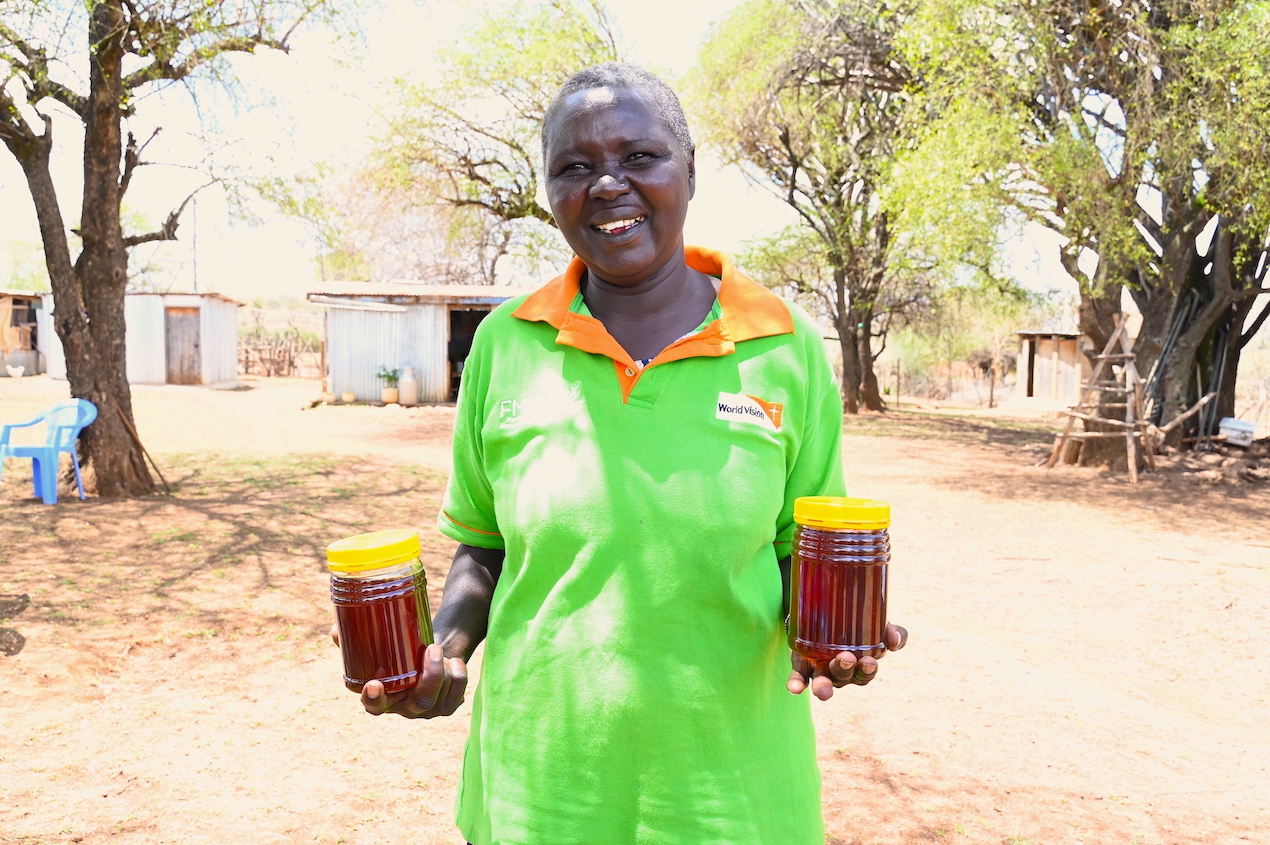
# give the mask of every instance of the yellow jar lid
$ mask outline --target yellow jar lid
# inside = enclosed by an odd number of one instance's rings
[[[392,529],[356,535],[335,541],[327,546],[328,568],[333,572],[360,572],[397,565],[419,557],[421,549],[417,531],[410,529]]]
[[[794,502],[794,519],[796,523],[812,527],[863,530],[887,529],[890,524],[890,504],[883,502],[859,498],[837,497],[799,497]]]

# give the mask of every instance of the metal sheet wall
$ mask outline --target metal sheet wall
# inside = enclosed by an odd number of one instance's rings
[[[164,297],[160,295],[126,295],[124,302],[124,311],[126,338],[126,370],[129,384],[166,384],[165,322]]]
[[[127,378],[131,384],[166,384],[165,321],[165,305],[200,307],[201,354],[204,384],[237,380],[237,304],[215,297],[184,295],[130,294],[125,299],[126,351]],[[64,352],[52,322],[54,303],[52,294],[44,294],[42,308],[37,313],[40,351],[44,354],[46,370],[51,377],[64,380],[67,376]]]
[[[216,297],[203,297],[200,306],[200,320],[202,371],[202,383],[209,384],[237,381],[237,349],[238,337],[237,314],[238,305]]]
[[[420,384],[420,402],[445,402],[448,398],[448,363],[446,345],[448,338],[448,308],[443,304],[422,304],[382,310],[329,306],[327,318],[327,351],[329,371],[328,389],[337,394],[352,390],[359,401],[380,401],[383,382],[374,375],[381,365],[393,368],[413,367]]]
[[[44,356],[45,370],[52,378],[62,380],[67,379],[64,351],[53,324],[53,315],[54,301],[51,293],[42,294],[42,307],[37,313],[38,346]]]

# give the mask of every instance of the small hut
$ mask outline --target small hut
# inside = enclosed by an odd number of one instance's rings
[[[1020,398],[1047,400],[1069,405],[1079,402],[1082,387],[1092,371],[1085,351],[1090,342],[1081,334],[1043,331],[1019,331],[1020,355],[1018,361],[1018,385]]]
[[[43,308],[42,294],[36,292],[0,289],[0,365],[0,377],[20,374],[30,376],[45,372],[44,357],[39,351],[40,329],[39,315]]]
[[[125,296],[126,356],[127,376],[130,384],[176,384],[230,386],[237,383],[237,311],[241,303],[217,293],[171,294],[134,293]],[[50,376],[63,379],[67,376],[62,345],[51,326],[52,295],[45,295],[45,310],[49,324],[48,330],[41,329],[40,336]]]
[[[497,305],[531,289],[500,286],[466,285],[430,285],[414,282],[396,281],[387,283],[331,282],[308,294],[308,300],[324,307],[324,390],[338,394],[351,391],[359,401],[379,401],[384,384],[377,374],[381,367],[399,370],[413,367],[419,384],[419,400],[428,404],[455,400],[462,371],[478,324]]]

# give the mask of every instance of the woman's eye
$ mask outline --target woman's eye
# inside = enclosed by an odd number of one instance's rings
[[[627,161],[634,164],[641,164],[651,160],[653,156],[647,153],[639,152],[628,156]]]

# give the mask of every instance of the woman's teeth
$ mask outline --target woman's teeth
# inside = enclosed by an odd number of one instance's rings
[[[595,228],[607,234],[617,234],[625,231],[646,220],[643,216],[616,221],[610,223],[598,224]]]

